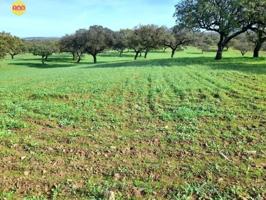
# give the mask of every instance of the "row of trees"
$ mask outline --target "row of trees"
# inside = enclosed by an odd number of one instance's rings
[[[220,35],[216,33],[204,32],[194,32],[187,28],[180,26],[176,26],[170,29],[163,27],[159,27],[155,25],[143,25],[136,27],[132,30],[128,29],[121,30],[117,32],[113,32],[109,29],[98,26],[93,26],[86,30],[85,29],[79,30],[74,34],[63,37],[60,41],[60,52],[70,52],[73,56],[73,60],[80,62],[82,55],[87,53],[92,55],[95,63],[97,60],[96,55],[107,49],[112,49],[118,51],[120,56],[121,56],[126,49],[132,49],[135,53],[134,59],[136,60],[143,52],[146,59],[149,52],[154,49],[171,49],[171,57],[173,58],[176,51],[181,50],[185,46],[189,45],[194,46],[200,49],[204,52],[213,51],[214,46],[220,43]],[[249,51],[253,51],[254,57],[259,57],[259,51],[264,47],[263,44],[266,40],[265,30],[255,31],[257,29],[251,29],[231,39],[223,48],[227,50],[232,47],[240,51],[243,56]],[[219,52],[217,52],[217,53],[219,57]]]
[[[196,31],[201,30],[205,30],[215,32],[219,35],[219,40],[217,44],[217,51],[216,58],[217,60],[222,59],[222,54],[224,50],[229,44],[231,40],[244,33],[248,31],[252,31],[257,35],[256,42],[256,48],[254,52],[254,57],[258,57],[258,53],[261,48],[263,43],[266,39],[266,0],[195,0],[182,0],[176,5],[176,9],[175,13],[176,21],[179,26],[188,28],[188,29]]]
[[[88,53],[94,57],[94,61],[96,62],[96,57],[98,53],[100,53],[106,49],[112,49],[118,51],[120,56],[121,56],[126,49],[132,49],[135,53],[134,59],[137,59],[143,52],[146,59],[150,50],[167,48],[171,49],[171,57],[173,58],[176,51],[181,50],[185,46],[189,45],[194,46],[202,50],[202,52],[206,52],[213,51],[219,39],[219,35],[216,33],[191,32],[190,30],[176,26],[170,29],[163,27],[158,27],[154,25],[146,25],[144,26],[139,26],[132,30],[128,29],[121,30],[117,32],[113,32],[109,30],[102,37],[108,38],[108,43],[103,42],[106,40],[97,40],[98,34],[92,35],[89,33],[94,29],[105,29],[99,26],[94,26],[87,30],[83,29],[78,31],[74,34],[63,37],[60,42],[60,48],[61,52],[68,52],[72,54],[74,60],[80,61],[83,54]],[[254,32],[250,31],[245,34],[243,34],[231,40],[225,47],[227,50],[232,47],[240,51],[242,55],[249,51],[254,51],[254,57],[258,57],[258,51],[260,51],[261,47],[258,50],[257,45],[258,41],[261,41]],[[86,45],[90,45],[90,49],[94,48],[100,50],[90,51],[86,50]],[[94,45],[90,43],[90,40],[96,41]]]
[[[16,55],[23,53],[32,53],[33,55],[37,55],[42,57],[42,62],[43,64],[46,60],[47,62],[48,57],[54,53],[59,52],[58,41],[52,40],[38,40],[26,41],[19,38],[8,33],[3,32],[1,33],[0,34],[0,58],[1,58],[5,57],[8,53],[12,59],[14,59]]]
[[[230,45],[235,44],[234,47],[238,49],[243,49],[244,43],[237,43],[239,35],[252,32],[252,40],[248,40],[255,44],[254,53],[254,57],[258,57],[263,44],[266,40],[266,0],[255,0],[251,1],[247,0],[182,0],[176,7],[175,15],[177,24],[174,28],[168,29],[165,27],[158,27],[154,25],[138,26],[132,30],[128,29],[122,30],[118,32],[114,32],[107,28],[100,26],[92,26],[88,29],[78,30],[75,34],[65,36],[60,42],[60,50],[72,53],[74,59],[79,62],[83,54],[87,53],[93,56],[95,63],[97,60],[96,55],[107,49],[112,48],[119,51],[121,55],[126,48],[132,49],[135,53],[135,59],[144,52],[145,59],[151,49],[163,48],[169,48],[172,50],[171,57],[173,57],[176,51],[183,46],[190,44],[194,44],[206,51],[210,47],[211,38],[201,37],[198,33],[204,30],[216,33],[217,40],[217,47],[216,60],[222,59],[222,54],[224,49],[228,49]],[[214,36],[210,34],[209,36]]]
[[[73,34],[64,36],[58,43],[54,41],[38,41],[24,42],[20,39],[7,33],[0,33],[0,57],[10,53],[12,60],[16,54],[26,51],[42,57],[43,64],[51,54],[60,50],[60,52],[70,52],[73,56],[73,60],[79,62],[84,54],[91,54],[95,64],[97,61],[97,55],[107,49],[113,49],[119,51],[120,56],[125,49],[132,49],[135,53],[135,60],[143,53],[145,58],[152,49],[167,48],[171,48],[171,57],[173,57],[176,51],[187,45],[194,45],[200,48],[204,51],[209,51],[211,46],[217,45],[216,60],[222,59],[222,55],[223,51],[233,45],[236,49],[243,50],[242,53],[250,49],[251,43],[254,44],[254,57],[259,57],[259,52],[266,40],[266,0],[182,0],[176,6],[175,14],[177,25],[170,29],[153,25],[143,25],[130,29],[126,29],[115,32],[107,28],[100,26],[92,26],[88,29],[80,29]],[[244,41],[241,35],[248,35],[248,42]],[[201,34],[204,29],[208,33]],[[249,49],[245,48],[249,45]],[[209,33],[214,32],[214,34]]]
[[[177,26],[170,29],[153,25],[143,25],[137,27],[132,30],[126,29],[115,32],[101,26],[93,26],[88,29],[82,29],[71,35],[67,35],[59,40],[38,40],[24,41],[16,37],[6,33],[0,33],[0,58],[8,54],[13,58],[16,55],[20,53],[29,52],[37,56],[41,56],[41,60],[43,64],[47,61],[48,57],[54,53],[65,52],[69,52],[78,63],[81,61],[83,55],[87,53],[93,56],[95,64],[97,61],[97,55],[107,49],[118,50],[120,57],[126,49],[130,49],[135,52],[134,59],[136,59],[143,54],[146,59],[149,52],[154,49],[171,49],[171,57],[174,57],[175,52],[188,45],[194,46],[200,49],[204,52],[214,51],[215,46],[219,40],[219,34],[207,32],[193,32],[188,29]],[[249,51],[254,51],[254,57],[258,57],[263,43],[266,40],[263,32],[249,31],[232,39],[224,48],[228,49],[232,47],[240,51],[243,56]],[[264,50],[266,47],[264,44]]]
[[[153,49],[156,49],[165,47],[170,48],[172,52],[170,57],[173,57],[177,49],[183,45],[187,45],[193,40],[192,33],[188,30],[184,28],[175,27],[171,29],[167,29],[166,27],[159,27],[155,25],[142,25],[134,28],[133,30],[129,29],[125,29],[115,32],[107,28],[100,26],[92,26],[88,29],[82,29],[75,32],[75,34],[65,36],[61,39],[59,44],[61,52],[70,52],[73,56],[73,60],[77,60],[77,62],[80,62],[82,55],[86,53],[92,55],[95,63],[97,62],[97,55],[107,49],[117,50],[121,56],[125,49],[132,49],[135,53],[134,59],[136,60],[140,55],[140,54],[144,53],[144,58],[147,58],[148,53]]]
[[[118,51],[120,56],[121,56],[126,49],[132,49],[135,53],[135,61],[143,52],[146,59],[149,52],[154,49],[165,48],[171,48],[171,57],[174,57],[175,52],[185,45],[192,44],[193,36],[189,30],[178,28],[177,26],[171,29],[164,27],[159,27],[155,25],[142,25],[131,29],[126,29],[115,32],[107,28],[100,26],[92,26],[88,29],[81,29],[75,32],[74,34],[65,36],[58,41],[54,40],[39,40],[23,41],[20,39],[9,34],[5,33],[0,34],[0,51],[3,58],[7,53],[11,55],[12,59],[18,54],[24,52],[29,52],[42,57],[41,58],[43,64],[51,54],[58,52],[67,52],[72,54],[74,60],[75,60],[79,63],[84,54],[88,54],[92,55],[95,64],[97,61],[97,55],[107,49],[112,49]]]

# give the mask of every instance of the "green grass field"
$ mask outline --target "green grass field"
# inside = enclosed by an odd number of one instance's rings
[[[42,65],[39,57],[28,55],[20,55],[13,60],[7,59],[0,62],[0,199],[25,199],[29,200],[54,199],[105,199],[107,191],[112,191],[117,199],[265,199],[266,197],[266,58],[252,59],[250,54],[242,58],[239,52],[226,52],[222,61],[213,61],[214,53],[201,53],[194,49],[190,48],[182,52],[177,52],[175,59],[169,59],[170,53],[154,52],[148,55],[148,60],[140,59],[134,62],[132,54],[128,53],[120,57],[114,51],[98,56],[99,64],[91,64],[92,59],[88,55],[79,65],[72,62],[71,57],[65,54],[51,56],[47,65]]]

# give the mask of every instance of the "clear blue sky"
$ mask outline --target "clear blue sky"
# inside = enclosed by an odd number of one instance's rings
[[[175,19],[173,18],[174,6],[179,0],[22,0],[27,6],[27,12],[22,16],[16,16],[11,11],[11,4],[16,0],[0,0],[0,31],[5,31],[20,37],[45,36],[62,36],[68,33],[72,33],[79,28],[87,28],[91,25],[102,25],[110,28],[114,30],[118,30],[121,28],[132,28],[137,25],[142,24],[153,24],[171,26],[175,25]]]

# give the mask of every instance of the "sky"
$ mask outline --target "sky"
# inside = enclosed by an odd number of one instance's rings
[[[101,25],[116,30],[123,28],[132,28],[141,24],[149,24],[164,25],[170,27],[176,24],[173,15],[175,10],[174,7],[178,0],[21,0],[27,5],[27,10],[25,14],[21,16],[14,15],[11,11],[11,5],[16,0],[0,0],[0,31],[4,31],[20,37],[60,37],[66,34],[70,34],[81,28],[87,28],[92,25]]]

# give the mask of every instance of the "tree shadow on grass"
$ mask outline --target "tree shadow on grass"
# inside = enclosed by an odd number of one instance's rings
[[[48,61],[46,62],[74,62],[72,58],[73,57],[68,57],[65,56],[61,57],[48,57]],[[39,57],[33,57],[31,58],[20,58],[14,59],[14,62],[19,61],[24,62],[22,61],[28,62],[32,61],[37,62],[41,62],[41,58]]]
[[[41,62],[41,58],[39,57],[23,58],[19,58],[9,63],[10,65],[14,65],[27,67],[43,69],[52,68],[57,68],[72,67],[76,66],[77,67],[81,65],[93,65],[95,64],[91,61],[87,59],[82,59],[80,63],[78,63],[74,60],[73,60],[72,56],[66,55],[62,55],[58,56],[54,55],[55,56],[50,56],[46,62],[45,60],[45,64],[42,64]],[[98,64],[104,64],[108,62],[106,61],[100,61],[102,62],[98,62]]]
[[[79,63],[76,63],[75,61],[76,66],[80,66],[78,65],[83,66],[88,66],[86,67],[91,66],[100,65],[104,65],[113,61],[97,61],[96,65],[95,63],[92,62],[94,61],[83,60]]]
[[[89,69],[96,68],[114,68],[137,67],[178,67],[191,66],[195,66],[199,65],[208,67],[215,70],[227,70],[238,71],[247,73],[262,74],[266,74],[266,59],[262,58],[256,59],[244,57],[225,58],[219,61],[214,60],[214,58],[210,57],[181,57],[183,58],[164,59],[160,59],[129,61],[112,62],[104,64],[96,64],[85,67]]]
[[[156,59],[138,60],[134,61],[133,59],[128,61],[121,61],[113,62],[109,62],[105,64],[100,64],[98,63],[92,66],[87,66],[85,67],[90,69],[93,68],[115,68],[134,67],[170,67],[183,66],[192,65],[191,60],[190,58],[174,58],[172,59]],[[203,62],[208,59],[209,61],[209,58],[197,58],[197,63]]]
[[[63,62],[71,63],[72,61],[72,63],[76,61],[72,59],[74,58],[68,57],[50,57],[49,59],[48,57],[48,62],[58,62],[63,63],[61,62],[65,63]]]
[[[76,66],[73,62],[72,64],[70,63],[50,63],[48,62],[44,64],[40,63],[30,63],[22,62],[18,62],[16,63],[12,63],[12,65],[19,66],[21,66],[33,68],[43,69],[56,68],[61,68],[72,67]]]
[[[196,55],[201,55],[199,54],[204,55],[202,52],[186,52],[189,54]]]
[[[91,62],[84,60],[79,63],[76,62],[72,60],[66,60],[65,62],[62,60],[54,58],[55,59],[50,59],[44,63],[43,65],[39,59],[37,63],[35,59],[34,60],[28,59],[29,60],[24,60],[24,62],[20,62],[8,63],[14,66],[20,66],[34,68],[42,69],[57,68],[77,67],[82,66],[94,66],[96,65],[92,62]],[[108,63],[110,63],[106,61],[102,61],[97,63],[99,65],[104,65]],[[31,62],[32,61],[34,62]]]
[[[80,66],[83,68],[91,69],[96,68],[114,68],[137,67],[176,67],[195,66],[193,67],[201,66],[205,66],[211,69],[216,70],[227,70],[238,71],[247,73],[260,74],[266,74],[266,58],[260,58],[256,59],[248,57],[239,57],[225,58],[219,61],[215,61],[213,57],[203,57],[205,56],[197,57],[186,57],[163,59],[154,59],[140,60],[132,61],[134,60],[106,61],[102,61],[95,64],[92,62],[84,59],[81,63],[77,64],[72,60],[71,56],[63,56],[61,57],[55,56],[49,58],[46,64],[42,64],[40,58],[36,57],[32,58],[20,58],[9,64],[20,66],[42,69],[55,68],[62,68]],[[113,57],[113,52],[109,57]]]
[[[14,58],[14,60],[10,60],[13,62],[20,61],[41,61],[41,59],[37,57],[31,58],[23,58],[19,57],[21,58]]]
[[[248,73],[259,74],[265,74],[266,76],[266,59],[264,58],[256,58],[256,59],[249,57],[241,57],[239,58],[226,58],[220,62],[218,62],[214,61],[210,66],[212,69],[219,70],[223,70],[236,71]]]
[[[127,57],[125,58],[132,57],[130,58],[134,57],[134,54],[124,53],[123,53],[120,57],[119,52],[109,52],[111,53],[107,53],[99,54],[99,57],[107,57],[120,58],[124,58]]]

